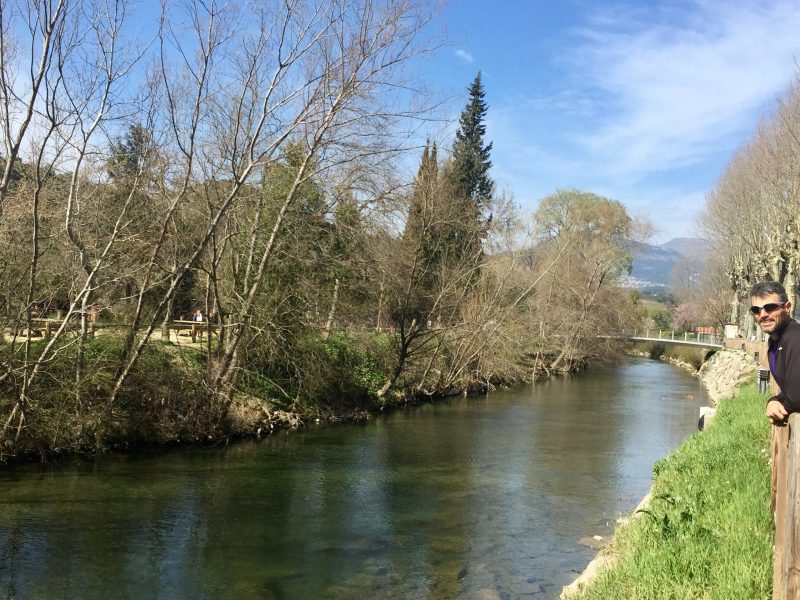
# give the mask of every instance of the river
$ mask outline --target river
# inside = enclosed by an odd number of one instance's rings
[[[618,367],[592,367],[573,377],[559,378],[476,397],[460,398],[405,410],[361,424],[320,428],[301,433],[278,434],[263,441],[238,443],[225,448],[184,448],[156,454],[114,455],[53,465],[0,468],[0,598],[367,599],[552,599],[595,555],[581,540],[595,535],[610,536],[617,517],[629,513],[650,488],[652,465],[695,430],[699,408],[708,402],[700,382],[672,365],[632,357]]]

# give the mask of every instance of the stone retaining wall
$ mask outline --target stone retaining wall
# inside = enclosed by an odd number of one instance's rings
[[[710,359],[703,364],[699,371],[698,375],[705,386],[712,401],[717,405],[721,400],[734,396],[743,384],[754,382],[756,377],[757,362],[753,357],[739,350],[723,349],[714,354]]]

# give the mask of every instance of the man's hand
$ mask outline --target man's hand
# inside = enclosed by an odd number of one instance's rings
[[[766,410],[766,416],[775,422],[780,422],[785,420],[788,416],[788,412],[780,401],[772,399],[767,403]]]

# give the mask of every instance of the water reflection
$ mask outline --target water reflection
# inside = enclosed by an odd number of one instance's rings
[[[276,436],[260,444],[239,444],[224,450],[186,449],[159,456],[111,457],[39,471],[23,467],[0,474],[0,597],[165,598],[552,598],[594,554],[578,542],[584,536],[610,533],[614,518],[631,510],[649,487],[652,464],[694,430],[698,407],[706,398],[697,380],[661,363],[635,359],[616,369],[594,368],[580,375],[475,398],[423,406],[363,425]]]

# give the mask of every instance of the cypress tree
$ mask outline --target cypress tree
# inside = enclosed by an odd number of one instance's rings
[[[437,146],[434,141],[432,145],[429,139],[424,148],[417,176],[414,183],[404,235],[408,244],[420,243],[421,238],[426,235],[425,231],[430,225],[433,219],[433,212],[436,196],[438,177]],[[426,234],[430,237],[430,231]]]

